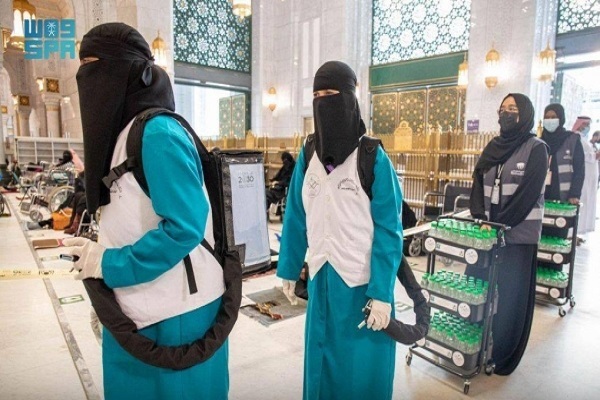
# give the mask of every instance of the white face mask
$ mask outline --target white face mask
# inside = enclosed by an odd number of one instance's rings
[[[584,128],[580,131],[580,132],[583,137],[587,137],[590,131],[590,127],[588,126]]]
[[[544,128],[549,132],[555,132],[556,130],[559,126],[559,119],[544,119],[543,124]]]

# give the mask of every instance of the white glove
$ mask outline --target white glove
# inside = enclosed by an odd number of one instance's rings
[[[377,331],[387,328],[390,321],[392,308],[390,304],[373,299],[371,305],[371,310],[368,318],[367,319],[367,328]]]
[[[282,280],[283,284],[283,292],[292,305],[297,305],[298,303],[298,299],[296,295],[295,294],[295,290],[296,282],[294,281],[284,279]]]
[[[101,263],[105,247],[97,243],[86,238],[77,237],[62,240],[63,245],[67,247],[74,247],[69,254],[73,256],[79,256],[78,260],[74,262],[74,268],[80,272],[74,279],[80,280],[88,278],[102,278],[102,274]]]

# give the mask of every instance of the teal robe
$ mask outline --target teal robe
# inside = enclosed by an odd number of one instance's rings
[[[175,265],[187,254],[198,245],[204,236],[205,225],[196,222],[208,218],[209,203],[201,187],[203,180],[201,163],[195,147],[184,129],[174,120],[165,116],[159,116],[150,120],[146,125],[143,138],[142,152],[143,164],[154,211],[163,218],[159,225],[130,246],[106,250],[102,260],[102,271],[106,284],[113,289],[152,281]],[[108,331],[104,328],[102,349],[103,355],[104,392],[106,400],[124,399],[164,400],[171,399],[209,399],[227,399],[229,386],[227,342],[207,361],[185,370],[177,371],[152,366],[144,363],[129,354],[119,345]],[[200,338],[213,325],[221,303],[220,298],[202,307],[141,329],[140,333],[154,340],[160,345],[175,346],[192,342]]]
[[[372,218],[374,225],[371,261],[371,276],[368,284],[352,288],[347,285],[328,261],[308,284],[309,297],[305,330],[304,387],[303,398],[307,400],[344,399],[364,399],[375,400],[392,398],[395,363],[395,342],[382,331],[375,332],[367,328],[357,329],[358,324],[365,318],[362,309],[370,298],[393,304],[394,300],[393,292],[402,253],[402,236],[401,213],[402,195],[394,168],[383,149],[379,147],[374,167],[375,178],[372,187],[371,215],[355,216],[359,218]],[[296,281],[301,271],[308,246],[306,216],[302,200],[302,191],[306,162],[302,151],[298,158],[289,190],[283,228],[277,274],[280,278]]]

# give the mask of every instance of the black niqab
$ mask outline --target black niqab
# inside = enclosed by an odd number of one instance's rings
[[[313,109],[315,125],[315,151],[322,164],[336,166],[342,164],[349,155],[358,147],[359,139],[366,131],[355,94],[357,80],[354,71],[346,64],[339,61],[329,61],[322,65],[318,70],[314,78],[313,91],[328,89],[339,90],[339,94],[320,97],[313,100]]]
[[[564,125],[566,120],[565,116],[565,112],[563,106],[557,103],[554,103],[549,105],[545,108],[544,115],[549,111],[554,111],[559,119],[559,127],[553,132],[549,132],[544,128],[541,138],[548,144],[549,148],[549,155],[553,156],[556,152],[562,145],[565,141],[572,133],[564,128]]]
[[[523,94],[517,93],[510,93],[502,100],[501,104],[509,97],[513,97],[519,111],[519,121],[511,130],[507,131],[500,130],[500,135],[492,139],[484,149],[476,165],[474,172],[474,176],[478,174],[483,174],[495,166],[506,162],[514,152],[525,142],[534,136],[531,131],[534,126],[534,108],[529,98]]]
[[[88,212],[93,213],[101,206],[110,203],[110,194],[101,179],[108,174],[114,149],[118,135],[135,116],[147,108],[160,107],[174,111],[175,107],[173,93],[169,78],[165,71],[154,64],[152,54],[148,44],[137,30],[123,23],[107,23],[95,27],[84,36],[81,45],[80,58],[97,57],[98,61],[90,62],[80,67],[77,74],[84,143],[86,191]]]

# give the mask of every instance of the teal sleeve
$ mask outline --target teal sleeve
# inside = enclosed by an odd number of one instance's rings
[[[307,236],[306,215],[302,200],[302,190],[306,166],[303,150],[301,150],[296,163],[288,191],[287,200],[280,246],[280,251],[277,269],[277,276],[284,279],[295,281],[299,279],[300,274],[304,261],[308,247]]]
[[[371,258],[371,275],[366,293],[368,297],[388,303],[392,303],[395,282],[403,251],[403,236],[401,218],[402,194],[396,173],[389,158],[381,147],[379,147],[374,168],[374,181],[372,185],[371,213],[374,225],[374,233]]]
[[[121,248],[107,249],[103,255],[102,268],[104,279],[107,285],[112,288],[128,286],[152,281],[175,265],[200,244],[204,236],[209,207],[207,199],[202,188],[203,181],[202,168],[198,153],[187,133],[178,122],[167,116],[159,116],[152,119],[146,124],[143,137],[142,152],[143,166],[154,211],[162,219],[156,228],[149,231],[133,244]]]

